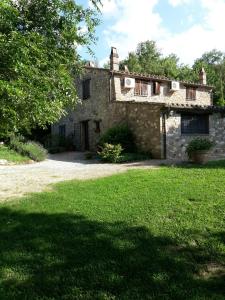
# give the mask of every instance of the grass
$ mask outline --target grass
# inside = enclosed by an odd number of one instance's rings
[[[6,146],[0,146],[0,159],[2,159],[6,160],[10,162],[17,163],[24,163],[28,161],[29,159],[29,157],[25,156],[23,156],[19,154],[15,151],[11,149],[10,149]]]
[[[154,299],[221,300],[225,298],[225,161],[208,164],[203,167],[194,166],[182,167],[166,167],[156,170],[138,170],[102,179],[85,181],[74,181],[58,184],[53,191],[28,196],[21,200],[4,203],[0,207],[0,300],[18,299],[59,300],[86,299]]]

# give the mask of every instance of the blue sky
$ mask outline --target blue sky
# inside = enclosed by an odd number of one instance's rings
[[[180,62],[191,65],[195,59],[201,56],[204,52],[209,51],[215,48],[225,52],[225,20],[224,16],[225,8],[225,0],[103,0],[102,14],[100,15],[101,23],[98,27],[96,33],[98,40],[96,44],[92,48],[100,65],[107,61],[111,46],[117,47],[121,59],[125,58],[129,52],[134,51],[139,42],[147,40],[155,40],[164,55],[175,53],[180,58]],[[80,52],[83,58],[94,60],[86,53],[85,49],[81,49]],[[79,0],[78,2],[86,6],[90,5],[88,0]]]

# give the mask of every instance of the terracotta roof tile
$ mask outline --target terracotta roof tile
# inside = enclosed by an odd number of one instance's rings
[[[218,112],[224,112],[225,114],[225,105],[224,107],[212,105],[201,105],[187,104],[171,103],[167,103],[169,104],[165,104],[165,107],[170,109],[174,109],[178,108],[183,109],[194,109],[192,108],[203,110],[208,110]]]

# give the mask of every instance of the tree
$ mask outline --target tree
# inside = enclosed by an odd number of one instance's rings
[[[162,69],[160,65],[159,66],[159,62],[161,55],[160,51],[157,49],[156,44],[154,41],[147,41],[145,42],[139,43],[137,47],[136,52],[133,52],[129,53],[128,58],[121,62],[121,68],[125,65],[127,65],[130,71],[140,73],[149,73],[160,74],[162,73]]]
[[[127,65],[130,71],[135,72],[149,74],[153,74],[165,76],[176,79],[184,79],[184,73],[188,78],[192,77],[191,74],[191,70],[188,66],[184,65],[179,65],[179,58],[175,54],[171,54],[163,58],[162,52],[157,48],[155,41],[147,41],[138,44],[136,51],[129,53],[128,58],[121,62],[121,67]]]
[[[90,50],[90,44],[95,40],[94,33],[95,28],[98,23],[97,12],[99,9],[100,0],[92,0],[93,5],[93,9],[83,7],[70,0],[1,0],[0,7],[0,121],[0,136],[5,137],[11,132],[29,131],[37,126],[43,127],[58,120],[65,113],[68,106],[75,104],[77,99],[76,90],[74,84],[74,75],[80,73],[82,69],[82,61],[77,52],[77,45],[87,46]]]
[[[213,86],[214,86],[214,91],[213,95],[214,99],[214,103],[221,105],[225,105],[225,54],[215,49],[214,50],[204,53],[201,58],[197,59],[194,64],[193,66],[193,70],[197,75],[202,67],[206,68],[205,69],[207,74],[207,83]]]

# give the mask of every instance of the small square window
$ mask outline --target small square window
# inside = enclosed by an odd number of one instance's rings
[[[82,85],[83,100],[85,100],[89,98],[90,98],[90,79],[85,79],[87,80],[83,80]]]
[[[196,88],[192,87],[187,87],[186,90],[186,99],[189,100],[196,100]]]
[[[95,131],[96,133],[100,133],[101,129],[100,128],[100,121],[94,121],[95,123]]]

